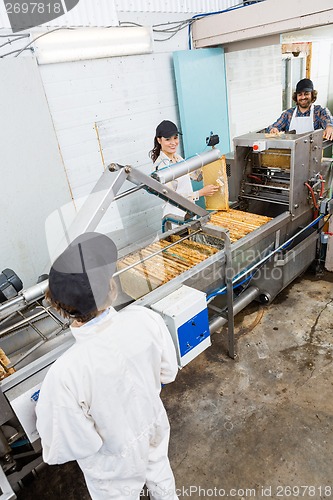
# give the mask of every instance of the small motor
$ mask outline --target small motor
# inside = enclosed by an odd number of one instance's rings
[[[213,134],[213,132],[211,132],[209,137],[206,137],[206,145],[208,146],[215,147],[215,145],[219,144],[219,136],[217,134]]]
[[[3,270],[0,274],[0,303],[4,302],[7,300],[17,296],[18,292],[23,289],[23,283],[17,275],[12,269],[7,269]]]

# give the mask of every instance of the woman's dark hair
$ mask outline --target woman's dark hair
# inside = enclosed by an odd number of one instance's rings
[[[156,161],[160,154],[161,150],[161,145],[158,141],[156,136],[155,135],[154,141],[154,145],[153,149],[149,152],[149,157],[152,159],[153,163]]]
[[[318,93],[317,90],[313,90],[311,93],[312,95],[311,102],[314,103],[316,101]],[[295,91],[292,96],[293,101],[296,102],[297,102],[297,94]]]

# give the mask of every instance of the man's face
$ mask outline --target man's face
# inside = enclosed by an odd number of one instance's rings
[[[303,92],[297,93],[297,103],[299,107],[300,108],[304,111],[305,111],[310,107],[312,99],[312,93],[309,91],[305,92]]]

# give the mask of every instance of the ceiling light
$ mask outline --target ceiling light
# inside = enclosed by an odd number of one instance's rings
[[[34,32],[32,35],[34,43],[35,53],[39,64],[44,64],[75,61],[129,55],[149,53],[152,52],[152,36],[151,29],[146,27],[125,27],[93,28],[90,27],[86,28],[61,29],[47,32],[41,36],[41,32]]]

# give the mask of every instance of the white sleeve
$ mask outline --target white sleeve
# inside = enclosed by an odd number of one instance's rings
[[[190,173],[190,178],[194,181],[201,182],[203,180],[203,176],[202,169],[200,168]]]
[[[191,197],[193,202],[196,201],[198,201],[200,197],[199,192],[201,191],[199,190],[195,191],[194,191],[192,195],[192,197]]]
[[[176,351],[171,335],[165,323],[160,314],[147,307],[141,306],[131,305],[126,308],[127,312],[131,311],[136,314],[139,312],[144,313],[147,321],[147,327],[154,339],[154,343],[158,345],[161,357],[160,362],[160,382],[163,384],[169,383],[175,380],[178,370],[178,365]]]
[[[199,190],[197,191],[181,192],[177,193],[180,194],[186,198],[190,201],[194,202],[199,200],[200,196],[199,195]]]
[[[56,377],[57,371],[55,374],[50,370],[43,383],[41,389],[38,402],[36,406],[37,424],[37,429],[40,435],[43,449],[43,461],[49,464],[61,464],[70,461],[85,458],[97,452],[102,445],[102,440],[95,428],[93,419],[87,415],[63,380]]]
[[[181,195],[188,199],[190,201],[194,202],[198,200],[199,200],[199,190],[194,192],[192,187],[191,178],[189,174],[184,175],[177,179],[179,183],[177,187],[176,192]],[[170,184],[173,182],[171,180]]]

